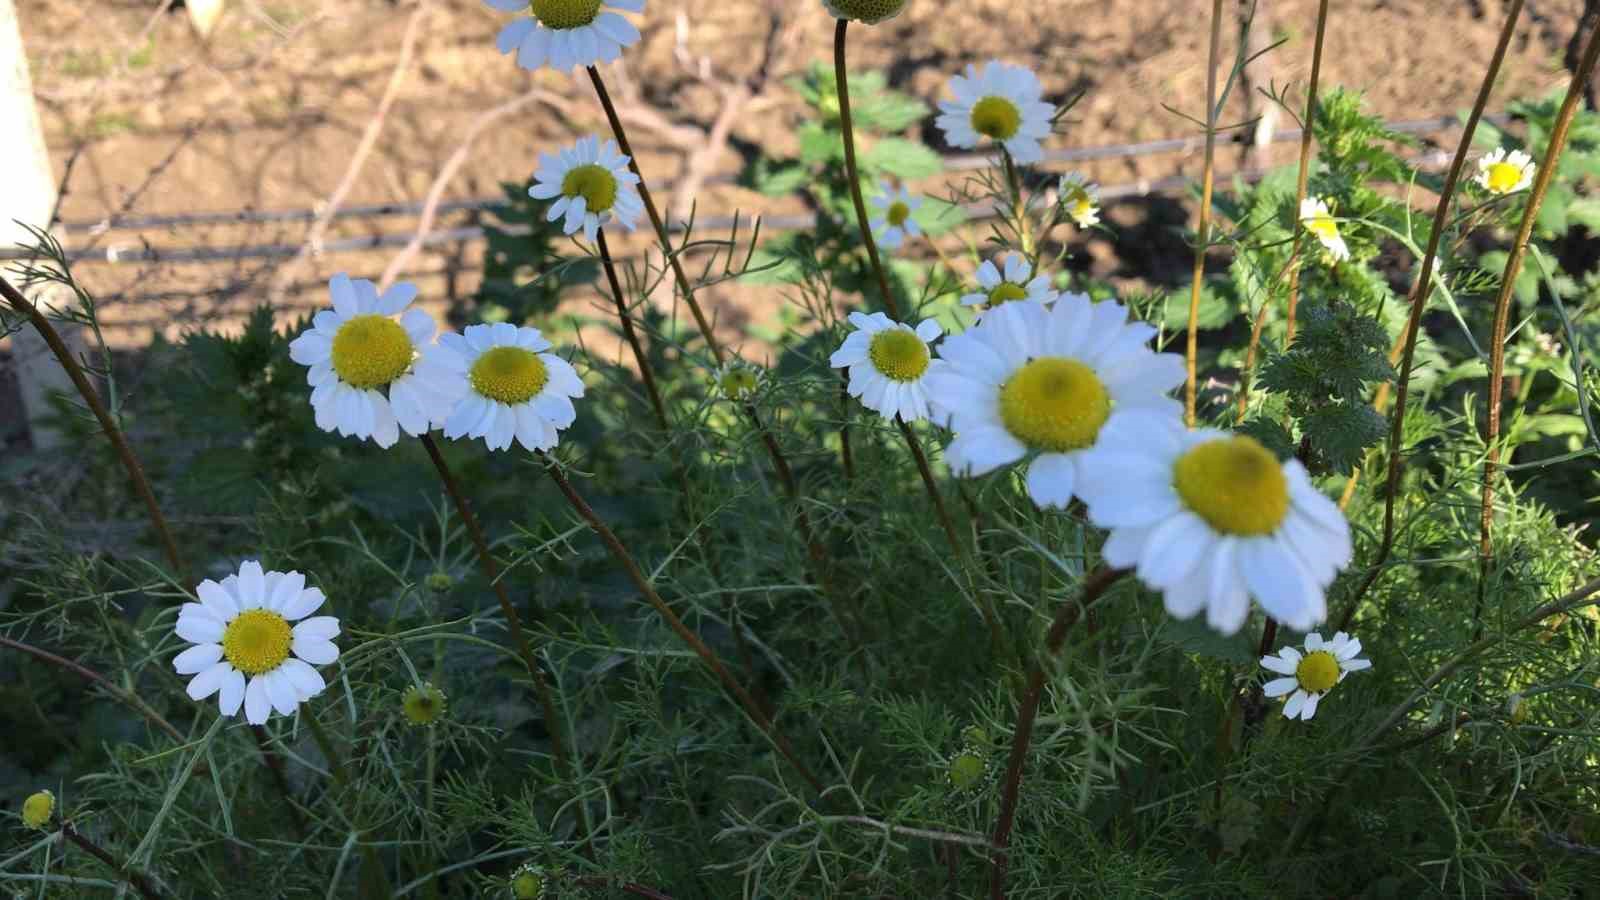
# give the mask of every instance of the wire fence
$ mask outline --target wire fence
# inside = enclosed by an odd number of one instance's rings
[[[271,243],[210,246],[161,247],[142,242],[137,246],[109,244],[101,248],[68,251],[68,259],[77,262],[198,264],[293,257],[302,250],[303,243]],[[252,209],[106,218],[98,221],[64,221],[57,228],[66,234],[104,235],[113,232],[225,225],[310,222],[322,215],[318,209]],[[1204,147],[1204,136],[1046,151],[1045,164],[1065,164],[1194,152]],[[413,230],[323,241],[318,249],[320,254],[358,252],[403,246],[418,237]],[[1102,200],[1128,199],[1183,190],[1192,183],[1191,177],[1173,176],[1101,187]],[[336,210],[330,218],[375,220],[421,216],[425,206],[421,202],[351,205]],[[486,235],[482,225],[433,229],[420,236],[424,247],[477,241]],[[1386,126],[1396,133],[1419,135],[1439,132],[1460,125],[1456,116],[1436,116],[1432,118],[1391,121]],[[504,204],[503,196],[458,199],[437,204],[438,215],[483,212]],[[815,214],[764,217],[761,225],[768,231],[804,230],[817,224]],[[972,171],[992,164],[984,155],[955,155],[944,158],[946,172]],[[710,230],[726,230],[736,222],[733,216],[698,219],[696,226]],[[1302,132],[1299,128],[1276,131],[1273,143],[1299,142]],[[980,219],[993,215],[992,207],[985,204],[966,207],[967,216]],[[24,258],[28,253],[19,248],[0,249],[0,260]],[[1220,177],[1253,180],[1265,173],[1248,169]],[[736,184],[737,176],[721,175],[707,179],[707,183]],[[1491,121],[1503,125],[1505,116],[1490,116]],[[673,230],[683,231],[683,223],[672,223]],[[515,226],[503,229],[517,234]]]

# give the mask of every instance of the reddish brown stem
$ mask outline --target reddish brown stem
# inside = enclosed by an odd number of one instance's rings
[[[482,571],[494,590],[507,624],[515,650],[532,678],[551,739],[552,747],[558,764],[565,768],[572,769],[561,721],[558,717],[552,693],[542,669],[535,656],[519,615],[502,580],[500,567],[493,557],[484,533],[464,494],[432,436],[424,433],[420,438],[465,526],[476,551]]]
[[[1486,442],[1488,453],[1483,472],[1480,518],[1480,580],[1478,600],[1473,616],[1476,627],[1481,615],[1485,586],[1492,554],[1492,533],[1495,480],[1501,455],[1500,438],[1505,360],[1505,347],[1511,303],[1516,284],[1540,209],[1557,170],[1574,117],[1584,98],[1584,91],[1600,57],[1600,26],[1590,36],[1580,64],[1573,74],[1567,93],[1550,134],[1544,159],[1540,163],[1520,226],[1506,261],[1496,305],[1491,339]]]
[[[71,823],[62,823],[61,833],[68,840],[109,868],[136,890],[147,900],[159,900],[161,895],[152,882],[143,873],[121,864],[105,850],[80,834]]]
[[[1455,156],[1445,178],[1433,219],[1428,245],[1424,253],[1418,279],[1410,299],[1410,312],[1406,328],[1387,446],[1387,473],[1383,530],[1379,546],[1366,576],[1354,592],[1336,626],[1336,630],[1345,630],[1361,601],[1378,579],[1393,548],[1395,533],[1395,508],[1403,466],[1401,442],[1417,343],[1423,314],[1432,291],[1432,278],[1439,247],[1449,219],[1449,210],[1479,122],[1486,108],[1524,4],[1524,0],[1510,0],[1510,6],[1494,52],[1474,104],[1465,123]]]
[[[0,645],[25,653],[74,673],[99,686],[143,715],[179,743],[184,743],[184,738],[171,723],[131,692],[125,691],[98,673],[75,661],[16,640],[0,636]]]
[[[1046,636],[1045,651],[1035,661],[1021,699],[1016,726],[1003,784],[1000,809],[992,836],[994,848],[990,895],[992,900],[1003,900],[1005,893],[1004,883],[1009,860],[1008,847],[1015,815],[1022,776],[1035,719],[1044,689],[1048,663],[1060,650],[1070,629],[1083,612],[1130,570],[1102,569],[1086,577],[1076,602],[1062,604]]]
[[[664,403],[658,389],[652,366],[634,327],[606,238],[604,228],[597,230],[597,245],[600,258],[611,288],[624,338],[628,342],[640,371],[641,380],[645,387],[659,426],[665,431],[669,426]]]
[[[181,578],[185,570],[178,549],[141,464],[89,381],[87,375],[45,315],[17,289],[0,277],[0,293],[12,308],[28,319],[43,338],[64,369],[112,445],[127,472],[136,492],[145,506],[173,573]]]
[[[822,783],[801,760],[787,738],[779,731],[754,698],[731,674],[719,658],[681,619],[662,598],[620,540],[573,487],[556,461],[541,453],[546,471],[571,506],[605,545],[637,589],[672,631],[696,654],[722,685],[736,700],[805,781],[819,794],[824,790]]]
[[[1197,422],[1198,377],[1197,371],[1199,315],[1206,256],[1209,246],[1215,168],[1216,108],[1217,79],[1220,54],[1222,14],[1222,0],[1214,0],[1208,58],[1207,83],[1206,137],[1202,181],[1202,195],[1194,259],[1187,334],[1186,358],[1185,421],[1192,428]]]
[[[885,309],[891,318],[899,321],[901,317],[886,276],[870,226],[861,189],[856,154],[846,58],[847,31],[849,20],[841,18],[837,21],[835,37],[835,68],[837,95],[839,105],[845,155],[846,174],[863,241],[880,290]]]
[[[1326,25],[1330,0],[1320,0],[1311,70],[1304,117],[1301,123],[1302,131],[1296,194],[1292,211],[1295,218],[1295,251],[1297,255],[1301,244],[1303,227],[1300,221],[1300,208],[1307,195],[1312,146],[1314,134],[1313,123],[1317,104]],[[1296,316],[1299,293],[1300,267],[1292,265],[1289,274],[1285,347],[1292,345],[1296,332]]]

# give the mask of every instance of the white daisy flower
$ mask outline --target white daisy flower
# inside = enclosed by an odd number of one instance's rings
[[[861,21],[865,24],[877,24],[899,15],[908,6],[909,0],[822,0],[823,7],[836,18]]]
[[[1209,626],[1229,635],[1245,623],[1251,596],[1276,620],[1297,631],[1306,631],[1326,618],[1325,590],[1351,558],[1350,528],[1338,506],[1317,490],[1303,466],[1296,460],[1282,462],[1253,438],[1209,429],[1187,431],[1177,417],[1135,412],[1112,417],[1102,430],[1099,443],[1084,462],[1083,494],[1091,523],[1111,530],[1101,553],[1110,566],[1135,569],[1141,581],[1164,594],[1167,611],[1178,618],[1190,618],[1205,608]]]
[[[900,248],[908,236],[920,236],[922,231],[912,214],[922,205],[922,198],[912,196],[905,188],[894,189],[885,182],[880,182],[878,195],[871,198],[870,202],[879,212],[870,222],[870,226],[879,246],[892,250]]]
[[[1479,173],[1475,181],[1492,195],[1505,195],[1525,190],[1532,184],[1538,167],[1530,155],[1521,150],[1508,151],[1501,146],[1478,160]]]
[[[1300,208],[1300,221],[1309,232],[1319,240],[1327,254],[1336,262],[1346,261],[1351,257],[1347,246],[1339,232],[1338,225],[1331,212],[1328,204],[1324,199],[1308,197],[1302,200]]]
[[[961,296],[961,305],[974,307],[983,306],[987,310],[992,310],[1003,304],[1018,300],[1027,300],[1043,304],[1053,303],[1060,295],[1052,289],[1049,277],[1044,275],[1033,277],[1032,267],[1021,254],[1009,253],[1000,260],[1000,267],[992,260],[983,261],[976,274],[981,291]]]
[[[644,208],[637,190],[639,178],[628,169],[629,157],[620,153],[615,143],[608,139],[602,142],[598,136],[590,136],[579,140],[576,144],[555,154],[540,154],[540,164],[528,193],[533,199],[554,200],[546,214],[547,220],[553,222],[564,215],[563,233],[570,235],[582,228],[587,239],[593,243],[599,227],[615,221],[631,232]]]
[[[432,341],[436,326],[429,314],[409,306],[417,294],[416,286],[401,282],[379,297],[371,280],[353,280],[341,272],[329,281],[333,309],[320,311],[313,317],[313,326],[290,343],[290,358],[309,369],[307,379],[313,390],[310,398],[318,428],[363,440],[369,438],[385,449],[398,442],[400,429],[416,437],[443,423],[461,393],[447,370],[439,364],[439,351]]]
[[[1071,172],[1061,178],[1058,189],[1058,201],[1068,216],[1081,228],[1090,228],[1100,222],[1099,190],[1098,186],[1090,182],[1081,173]]]
[[[1036,75],[1027,68],[990,61],[981,72],[969,63],[965,76],[953,76],[949,85],[955,101],[940,101],[941,114],[936,123],[952,146],[969,149],[977,148],[985,139],[1002,144],[1017,164],[1031,164],[1043,160],[1041,141],[1051,133],[1055,108],[1042,100],[1043,88]]]
[[[559,71],[611,62],[620,58],[622,49],[636,43],[641,37],[639,30],[624,17],[607,9],[643,13],[646,0],[530,0],[485,0],[492,7],[500,11],[523,14],[501,30],[495,42],[502,55],[515,52],[518,66],[535,71],[546,64]]]
[[[1307,634],[1303,653],[1291,646],[1284,646],[1277,655],[1261,657],[1261,666],[1286,677],[1274,679],[1266,683],[1263,690],[1267,697],[1289,696],[1283,708],[1285,718],[1307,721],[1313,718],[1322,697],[1351,672],[1369,669],[1372,664],[1370,660],[1357,658],[1362,649],[1360,641],[1341,631],[1325,642],[1317,631]]]
[[[1184,381],[1185,371],[1181,356],[1155,353],[1146,345],[1158,330],[1142,322],[1128,323],[1126,308],[1112,300],[1093,304],[1086,295],[1065,295],[1049,308],[1036,303],[1010,303],[990,311],[976,326],[941,343],[938,353],[943,363],[926,377],[932,404],[949,411],[957,435],[945,453],[955,472],[974,477],[1036,453],[1025,478],[1029,495],[1042,507],[1063,507],[1087,485],[1081,458],[1097,441],[1114,411],[1145,410],[1177,418],[1182,409],[1166,393]]]
[[[231,718],[243,704],[247,721],[254,726],[265,723],[273,710],[285,716],[294,714],[299,704],[321,693],[327,684],[313,666],[329,665],[340,655],[332,639],[340,633],[339,620],[332,616],[308,617],[326,601],[321,589],[305,586],[305,576],[298,572],[263,572],[260,562],[248,561],[220,582],[207,579],[197,586],[198,603],[184,603],[174,629],[179,637],[194,644],[172,660],[178,674],[194,676],[187,685],[188,696],[198,701],[218,692],[222,716]]]
[[[849,314],[849,321],[857,328],[830,357],[830,366],[849,369],[848,393],[869,408],[892,420],[898,415],[905,422],[919,421],[931,415],[926,379],[936,368],[929,345],[943,333],[935,320],[925,320],[916,327],[894,322],[882,313],[864,314],[857,312]]]
[[[507,450],[515,440],[531,451],[547,451],[558,445],[559,431],[571,425],[577,415],[571,399],[584,396],[584,384],[569,362],[547,351],[552,346],[536,328],[497,324],[468,326],[463,334],[441,335],[441,346],[448,351],[457,374],[469,387],[444,425],[444,433],[449,439],[484,438],[490,450]]]

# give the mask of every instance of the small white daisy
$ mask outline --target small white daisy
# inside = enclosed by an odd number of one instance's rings
[[[397,443],[400,429],[416,437],[443,423],[460,394],[447,369],[439,365],[440,353],[432,341],[436,326],[427,312],[409,307],[418,292],[414,285],[400,282],[380,297],[371,280],[352,280],[341,272],[329,281],[333,309],[320,311],[313,318],[313,326],[290,343],[291,360],[309,367],[307,379],[313,390],[310,398],[318,428],[361,439],[370,439],[385,449]]]
[[[563,233],[570,235],[582,228],[587,239],[593,243],[598,227],[615,221],[631,232],[644,208],[637,190],[639,178],[628,169],[629,157],[620,153],[613,141],[590,136],[555,154],[540,154],[540,164],[528,193],[533,199],[554,200],[546,214],[547,220],[553,222],[564,215]]]
[[[879,246],[892,250],[900,248],[908,236],[919,236],[923,232],[913,216],[922,204],[921,198],[912,196],[905,188],[894,189],[886,183],[879,183],[880,193],[869,200],[879,214],[871,220],[870,226]]]
[[[1525,190],[1532,184],[1538,167],[1530,155],[1521,150],[1508,151],[1501,146],[1478,160],[1479,173],[1475,181],[1491,194],[1505,195]]]
[[[848,393],[869,408],[892,420],[898,415],[905,423],[929,418],[930,408],[926,379],[936,368],[928,345],[943,333],[936,321],[926,319],[916,327],[894,322],[882,313],[864,314],[857,312],[849,314],[849,321],[857,328],[830,357],[830,366],[849,369]]]
[[[1300,222],[1321,244],[1329,257],[1338,263],[1350,259],[1349,250],[1339,231],[1338,225],[1330,210],[1328,203],[1322,198],[1307,198],[1303,199],[1300,208]]]
[[[466,327],[464,334],[441,335],[441,346],[450,354],[454,368],[469,387],[444,425],[446,438],[485,438],[489,450],[507,450],[515,439],[530,451],[546,451],[558,445],[559,431],[571,425],[577,415],[571,399],[584,396],[584,384],[568,361],[547,351],[552,346],[536,328],[499,323]]]
[[[294,714],[299,704],[321,693],[327,684],[313,666],[329,665],[340,655],[332,639],[340,633],[339,620],[332,616],[308,617],[326,601],[321,589],[305,586],[305,576],[298,572],[263,572],[260,562],[248,561],[220,582],[207,579],[197,586],[198,603],[184,603],[174,629],[179,637],[194,644],[172,660],[178,674],[194,676],[187,685],[188,696],[198,701],[218,692],[221,715],[231,718],[243,704],[248,723],[263,725],[273,710],[285,716]]]
[[[1296,460],[1282,462],[1253,438],[1209,429],[1186,430],[1177,417],[1133,412],[1111,418],[1085,462],[1084,496],[1092,524],[1111,530],[1101,553],[1110,566],[1135,569],[1141,581],[1164,594],[1167,611],[1178,618],[1190,618],[1205,608],[1209,626],[1230,635],[1246,621],[1252,596],[1272,618],[1297,631],[1307,631],[1326,618],[1325,590],[1351,558],[1350,528],[1338,506],[1317,490],[1303,466]]]
[[[945,455],[957,474],[976,476],[1036,454],[1025,478],[1029,495],[1042,507],[1063,507],[1087,485],[1081,458],[1095,445],[1112,413],[1146,409],[1176,418],[1182,410],[1166,393],[1184,381],[1185,371],[1181,356],[1155,353],[1146,345],[1158,331],[1146,323],[1128,321],[1127,310],[1113,300],[1093,304],[1086,295],[1065,295],[1049,308],[1036,303],[1010,303],[990,311],[976,326],[941,343],[938,354],[943,363],[927,376],[930,402],[950,413],[956,436]]]
[[[1369,669],[1372,664],[1369,660],[1357,658],[1362,649],[1361,642],[1341,631],[1325,642],[1317,631],[1307,634],[1303,653],[1291,646],[1282,647],[1278,655],[1261,657],[1262,667],[1284,676],[1267,682],[1262,690],[1270,698],[1289,695],[1283,709],[1286,718],[1307,721],[1313,718],[1322,697],[1351,672]]]
[[[1099,190],[1098,186],[1090,182],[1081,173],[1071,172],[1061,178],[1058,189],[1058,200],[1064,212],[1081,228],[1090,228],[1100,222]]]
[[[909,0],[822,0],[823,7],[836,18],[861,21],[865,24],[877,24],[899,15],[909,4]]]
[[[1003,145],[1017,164],[1031,164],[1043,160],[1041,141],[1051,133],[1054,107],[1042,100],[1043,88],[1036,75],[1027,68],[991,61],[980,71],[969,63],[965,76],[953,76],[949,86],[956,100],[939,102],[941,114],[935,122],[952,146],[969,149],[977,148],[985,139]]]
[[[530,0],[485,0],[490,6],[500,11],[523,14],[502,29],[495,41],[501,54],[516,52],[518,66],[535,71],[546,64],[559,71],[611,62],[620,58],[622,49],[636,43],[641,37],[639,30],[626,18],[606,8],[643,13],[646,0]]]
[[[1021,254],[1007,253],[998,267],[993,260],[986,260],[980,266],[976,275],[981,291],[961,296],[961,305],[972,307],[983,306],[987,311],[1012,301],[1027,300],[1043,304],[1053,303],[1060,295],[1052,289],[1049,277],[1044,275],[1033,277],[1032,267]],[[984,311],[978,311],[980,319]]]

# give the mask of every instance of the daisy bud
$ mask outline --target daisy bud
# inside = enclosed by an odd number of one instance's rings
[[[909,0],[823,0],[824,7],[836,18],[859,21],[865,24],[877,24],[899,15],[908,6]]]
[[[402,714],[411,725],[420,727],[434,725],[443,715],[446,708],[446,699],[444,692],[429,682],[425,682],[420,685],[413,685],[407,688],[402,697]]]
[[[55,799],[52,792],[48,790],[41,790],[28,796],[22,806],[21,818],[26,827],[34,829],[42,829],[47,826],[54,813]]]

